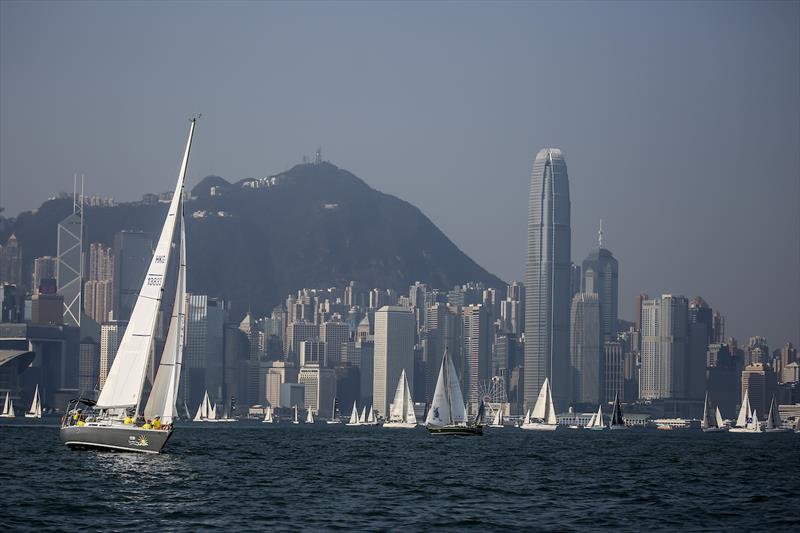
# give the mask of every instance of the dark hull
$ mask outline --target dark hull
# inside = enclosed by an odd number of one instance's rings
[[[123,451],[145,453],[159,453],[172,434],[172,430],[165,430],[145,429],[137,427],[117,425],[111,426],[74,426],[62,427],[60,431],[61,440],[72,449],[89,449]]]
[[[427,426],[428,431],[433,435],[445,435],[468,436],[482,436],[483,432],[483,426],[445,426],[443,427]]]

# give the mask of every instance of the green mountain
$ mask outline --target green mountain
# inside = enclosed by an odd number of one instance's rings
[[[376,191],[354,175],[330,163],[298,165],[284,173],[258,180],[243,180],[233,184],[217,176],[208,176],[192,189],[191,200],[186,202],[189,291],[223,297],[232,301],[234,313],[250,307],[255,313],[267,313],[297,288],[342,286],[354,280],[368,287],[393,288],[405,293],[409,284],[419,280],[444,290],[468,281],[480,281],[491,287],[502,287],[505,283],[478,265],[454,245],[418,208],[393,196]],[[70,199],[47,200],[36,212],[26,212],[13,219],[0,220],[0,243],[14,232],[23,248],[26,279],[30,279],[30,270],[34,257],[56,254],[56,226],[72,209]],[[86,240],[112,245],[114,233],[123,229],[139,229],[156,237],[166,212],[167,204],[126,203],[112,207],[87,207],[85,211]]]

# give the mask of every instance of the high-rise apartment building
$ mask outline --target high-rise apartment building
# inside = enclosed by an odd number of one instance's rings
[[[409,386],[413,391],[415,321],[413,313],[407,308],[392,306],[384,306],[375,312],[375,337],[373,387],[373,406],[381,415],[387,415],[390,404],[393,400],[395,388],[404,369],[409,380]]]
[[[56,279],[56,272],[57,258],[49,256],[35,258],[32,276],[32,283],[31,287],[32,293],[38,293],[43,280],[52,280]]]
[[[561,408],[566,405],[569,395],[569,344],[571,249],[570,204],[567,166],[560,149],[546,148],[538,152],[533,164],[529,200],[527,257],[525,281],[526,299],[525,326],[524,400],[526,408],[532,408],[545,379],[549,377],[556,407]]]
[[[316,324],[308,322],[291,322],[287,327],[285,350],[285,360],[293,363],[299,367],[300,365],[300,343],[307,340],[314,340],[319,338],[319,328]]]
[[[312,412],[317,416],[323,418],[330,419],[332,416],[336,394],[336,371],[330,368],[325,368],[315,364],[301,367],[297,381],[304,386],[304,408]]]
[[[187,329],[183,365],[183,379],[184,399],[190,407],[198,406],[207,390],[212,402],[223,404],[227,399],[223,397],[224,353],[224,324],[226,320],[226,309],[223,301],[200,294],[187,294]]]
[[[423,337],[426,383],[425,388],[426,392],[425,401],[429,403],[432,399],[444,352],[447,348],[451,357],[460,359],[461,327],[461,318],[457,313],[457,309],[441,302],[433,302],[426,311],[425,329]]]
[[[13,233],[8,239],[4,246],[0,246],[0,285],[5,284],[14,285],[21,288],[22,274],[22,248],[19,244],[16,237]]]
[[[596,404],[603,401],[604,361],[602,344],[601,323],[601,307],[598,294],[594,293],[578,293],[573,298],[571,308],[571,341],[570,345],[571,361],[572,389],[571,399],[574,404]]]
[[[148,268],[153,254],[152,241],[148,235],[140,231],[122,231],[115,234],[113,255],[115,259],[113,284],[114,294],[113,312],[115,319],[125,320],[129,319]]]
[[[98,383],[98,387],[101,391],[114,360],[118,348],[127,327],[127,322],[121,321],[110,321],[101,325],[100,353]]]
[[[346,323],[341,321],[341,317],[335,314],[331,320],[324,322],[320,325],[319,332],[320,340],[325,343],[325,361],[324,366],[334,367],[342,360],[341,351],[342,344],[350,340],[350,326]]]
[[[688,321],[688,301],[684,296],[663,295],[659,298],[642,301],[641,326],[641,363],[639,389],[640,399],[651,399],[685,398],[687,391]]]
[[[463,337],[462,341],[463,373],[460,377],[465,400],[472,413],[477,413],[480,401],[479,392],[481,385],[488,383],[491,378],[490,355],[491,345],[489,319],[489,315],[485,306],[480,304],[466,306],[462,308]],[[436,368],[437,376],[440,369]]]
[[[583,292],[598,294],[600,313],[601,334],[603,342],[615,340],[618,327],[618,262],[609,250],[603,247],[602,223],[599,235],[598,248],[592,251],[584,260],[582,266],[583,275],[582,288]]]

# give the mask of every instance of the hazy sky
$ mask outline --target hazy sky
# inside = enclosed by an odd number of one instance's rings
[[[621,317],[631,319],[637,292],[701,295],[727,318],[728,332],[739,337],[764,334],[773,349],[800,334],[800,2],[458,3],[359,3],[4,2],[0,4],[0,203],[9,215],[33,208],[58,191],[71,190],[73,172],[86,173],[87,193],[129,200],[172,187],[190,114],[202,111],[190,168],[192,184],[211,172],[232,180],[281,172],[322,144],[324,158],[357,174],[373,187],[414,203],[469,255],[505,280],[522,279],[524,269],[528,186],[533,156],[543,146],[562,147],[568,164],[572,204],[573,261],[580,262],[595,244],[598,219],[603,218],[606,244],[620,261]]]

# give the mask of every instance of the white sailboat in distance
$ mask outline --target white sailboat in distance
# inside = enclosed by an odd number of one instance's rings
[[[332,409],[331,418],[325,422],[328,424],[340,424],[341,420],[336,416],[337,408],[337,400],[335,397],[334,400]]]
[[[704,405],[704,409],[703,418],[701,422],[701,428],[703,432],[723,432],[727,429],[724,425],[724,423],[721,419],[721,414],[719,413],[719,409],[717,406],[715,415],[713,417],[710,408],[710,404],[708,398],[708,393],[706,393]]]
[[[482,435],[483,431],[482,425],[477,423],[469,424],[461,390],[457,374],[447,349],[445,349],[432,401],[427,414],[425,425],[429,432],[434,435],[462,435],[467,436]]]
[[[268,405],[265,411],[265,416],[263,420],[261,421],[264,423],[274,423],[274,420],[273,409],[271,405]]]
[[[759,423],[755,410],[751,410],[751,407],[749,399],[749,391],[745,388],[745,392],[735,426],[729,429],[729,433],[735,433],[758,434],[762,432],[762,429]]]
[[[549,377],[545,379],[539,394],[535,405],[530,415],[524,423],[520,427],[526,430],[553,431],[557,429],[557,418],[552,397],[552,393],[549,382]]]
[[[9,391],[7,391],[5,398],[3,410],[0,414],[0,418],[15,418],[15,414],[13,406],[13,401],[10,397]]]
[[[24,414],[26,418],[42,418],[42,410],[38,384],[37,384],[32,402],[31,407],[29,411]]]
[[[313,424],[315,423],[315,419],[313,415],[312,409],[308,409],[307,412],[307,416],[305,422],[307,424]]]
[[[145,275],[126,329],[97,402],[81,398],[70,402],[60,432],[61,440],[72,449],[93,448],[154,453],[159,453],[172,434],[172,423],[177,418],[176,401],[181,372],[185,324],[186,248],[183,201],[185,180],[196,120],[192,118],[177,181],[153,256]],[[142,406],[144,384],[160,312],[167,313],[162,304],[168,276],[176,271],[174,304],[169,314],[169,325],[160,362],[147,404]],[[178,255],[178,269],[169,269],[172,255]],[[149,421],[142,426],[136,425],[140,416]]]
[[[217,422],[215,410],[214,406],[211,403],[207,391],[206,391],[193,420],[195,422]]]
[[[488,427],[495,428],[504,428],[504,420],[502,407],[498,407],[497,412],[496,410],[492,423]]]
[[[391,404],[389,420],[384,423],[382,427],[389,428],[405,428],[409,429],[417,427],[417,421],[414,410],[413,403],[405,370],[403,368],[398,384],[392,405]]]
[[[784,432],[791,431],[787,428],[783,428],[777,404],[773,394],[766,422],[765,431],[770,433],[777,432]]]
[[[360,420],[357,408],[356,402],[354,400],[353,408],[349,420],[346,425],[349,426],[356,426],[360,425]]]
[[[598,407],[598,411],[593,415],[590,421],[586,427],[588,429],[597,431],[607,429],[605,424],[602,409],[602,403]]]

